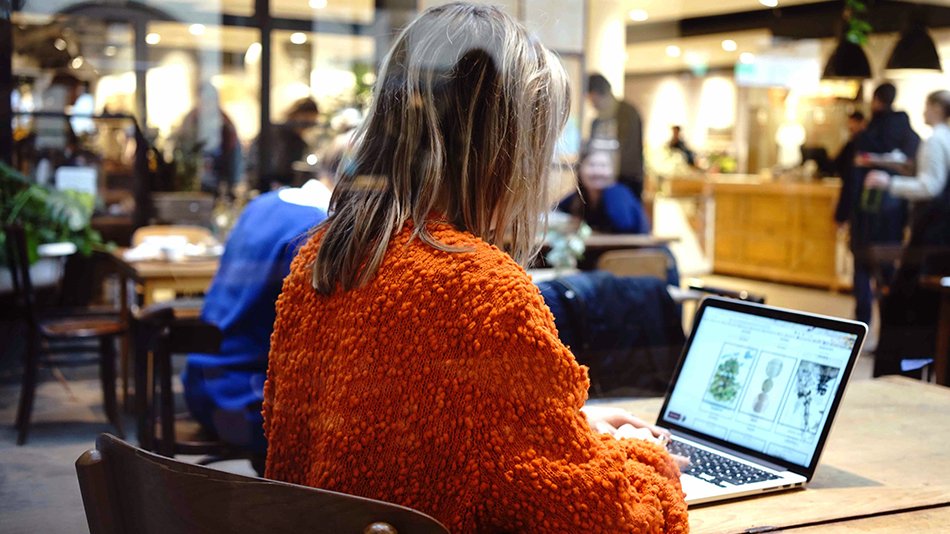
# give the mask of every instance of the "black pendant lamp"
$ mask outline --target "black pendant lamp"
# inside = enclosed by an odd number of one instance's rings
[[[918,22],[913,24],[909,29],[902,33],[886,65],[887,70],[911,69],[918,70],[933,70],[938,72],[942,70],[939,56],[934,42],[923,24]]]
[[[867,57],[862,47],[843,37],[829,58],[822,75],[822,79],[871,79],[871,68]]]

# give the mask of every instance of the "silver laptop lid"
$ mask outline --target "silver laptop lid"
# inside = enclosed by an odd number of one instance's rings
[[[661,426],[713,442],[785,467],[810,479],[813,474],[848,378],[858,357],[867,329],[865,324],[725,299],[706,298],[701,305],[658,419]]]

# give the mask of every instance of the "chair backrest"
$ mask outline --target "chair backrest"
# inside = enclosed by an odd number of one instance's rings
[[[228,473],[159,456],[137,448],[109,434],[102,434],[97,440],[95,449],[86,452],[75,462],[90,534],[106,534],[134,532],[138,534],[190,534],[236,532],[244,534],[269,533],[318,533],[361,534],[365,532],[414,534],[445,534],[449,531],[433,518],[415,510],[389,503],[330,491]]]
[[[38,327],[38,320],[35,295],[30,275],[29,259],[24,228],[18,225],[6,225],[4,229],[7,260],[11,276],[16,306],[26,321],[32,332]]]
[[[617,276],[650,276],[666,281],[669,258],[663,251],[647,249],[626,249],[608,251],[599,258],[596,269],[609,272]]]
[[[215,242],[212,234],[210,230],[204,227],[188,225],[152,225],[142,227],[138,229],[133,233],[131,241],[132,247],[137,246],[143,242],[146,238],[154,236],[184,236],[189,244],[200,244],[202,243],[211,244]]]

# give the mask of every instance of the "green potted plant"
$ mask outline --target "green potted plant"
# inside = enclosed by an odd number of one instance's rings
[[[60,262],[52,258],[42,258],[48,250],[50,256],[62,256],[77,251],[86,255],[103,244],[101,235],[91,227],[91,217],[95,200],[92,195],[71,191],[61,191],[33,183],[13,168],[0,161],[0,220],[4,226],[15,224],[23,226],[27,240],[27,250],[35,285],[43,285],[57,280]],[[0,292],[9,291],[11,284],[8,264],[5,233],[0,232]]]

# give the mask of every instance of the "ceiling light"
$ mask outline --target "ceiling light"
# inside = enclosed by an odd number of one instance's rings
[[[53,44],[56,49],[60,51],[62,51],[66,50],[67,46],[67,44],[65,40],[61,38],[57,38],[54,42]]]
[[[846,39],[842,38],[829,58],[822,75],[822,79],[871,79],[871,69],[866,54],[861,46]]]
[[[887,71],[912,69],[917,70],[923,70],[942,71],[940,59],[933,40],[922,23],[915,23],[911,28],[902,33],[891,54],[885,67]]]
[[[292,44],[301,45],[307,42],[307,34],[300,32],[295,32],[290,35],[290,40]]]
[[[673,58],[677,58],[681,56],[682,52],[680,47],[675,45],[670,45],[666,47],[666,56]]]
[[[112,57],[116,55],[117,51],[116,47],[112,45],[109,45],[104,48],[104,55],[108,57]]]
[[[262,52],[262,46],[260,42],[253,42],[248,48],[245,54],[245,64],[255,64],[260,60]]]
[[[759,0],[759,3],[765,7],[774,8],[778,6],[778,0]]]
[[[195,23],[197,24],[191,24],[188,29],[189,33],[195,36],[199,36],[204,34],[206,29],[204,25]]]
[[[629,12],[630,19],[636,22],[641,22],[645,21],[649,18],[648,14],[645,10],[641,9],[634,9]]]
[[[79,69],[84,64],[84,60],[82,56],[78,56],[71,61],[71,65],[73,69]]]
[[[313,9],[322,9],[326,7],[327,7],[327,0],[310,0],[309,3],[309,7]]]
[[[736,51],[738,47],[736,42],[730,39],[726,39],[721,42],[722,49],[728,52],[732,52]]]
[[[157,45],[161,40],[161,36],[157,33],[152,33],[146,34],[145,40],[147,44],[152,45]]]
[[[745,64],[750,64],[754,63],[755,59],[755,55],[749,52],[744,52],[740,54],[739,59],[740,63]]]

